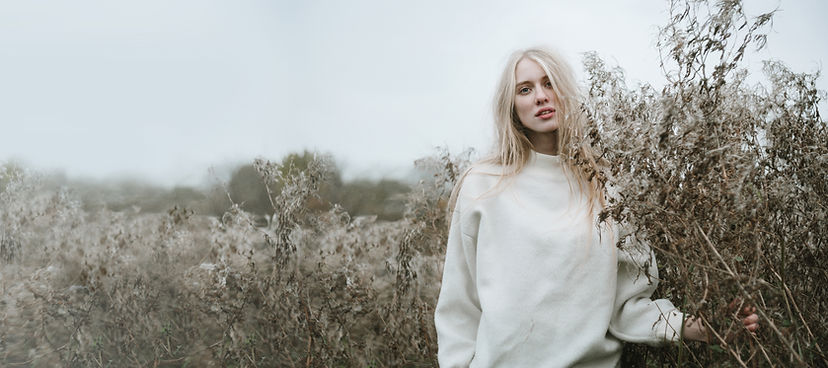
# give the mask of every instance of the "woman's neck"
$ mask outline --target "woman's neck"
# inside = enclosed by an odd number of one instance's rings
[[[547,133],[538,133],[530,131],[527,136],[535,151],[541,153],[549,155],[559,155],[558,138],[558,131],[557,130]]]

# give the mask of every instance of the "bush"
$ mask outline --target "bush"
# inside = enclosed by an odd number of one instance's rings
[[[700,317],[715,334],[713,346],[690,344],[674,353],[644,354],[637,364],[664,362],[674,365],[712,366],[717,365],[824,365],[827,359],[821,347],[828,338],[828,318],[824,317],[828,295],[820,286],[828,282],[828,274],[821,264],[828,256],[824,242],[828,235],[825,224],[828,207],[828,133],[817,109],[822,94],[815,89],[816,74],[796,74],[777,62],[766,62],[764,70],[770,85],[748,85],[748,72],[738,67],[747,49],[764,46],[765,36],[761,33],[772,18],[772,12],[749,20],[738,1],[719,2],[712,8],[703,1],[672,2],[671,21],[661,32],[659,47],[666,54],[663,63],[669,83],[660,91],[646,84],[632,90],[625,86],[621,69],[609,70],[596,54],[588,54],[584,61],[590,77],[589,98],[585,106],[594,123],[588,138],[607,163],[606,183],[621,189],[603,216],[631,225],[637,237],[656,249],[663,283],[659,293],[677,302],[680,308]],[[757,308],[763,327],[756,336],[747,335],[735,315],[727,307],[734,297]],[[734,333],[737,337],[725,344],[724,338]]]

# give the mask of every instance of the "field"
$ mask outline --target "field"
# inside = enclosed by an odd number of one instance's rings
[[[446,231],[438,204],[452,183],[420,185],[420,194],[411,196],[405,218],[394,222],[379,222],[373,217],[352,218],[338,205],[326,210],[309,210],[307,205],[330,170],[320,159],[301,172],[294,170],[279,179],[285,184],[272,203],[279,209],[265,227],[255,227],[254,216],[233,205],[221,218],[194,214],[192,210],[174,207],[165,214],[109,211],[85,212],[80,202],[65,191],[44,191],[37,178],[7,168],[2,175],[3,264],[2,281],[3,292],[2,361],[4,366],[431,366],[436,363],[432,311],[439,286],[441,238]],[[265,175],[279,175],[276,165],[262,161],[256,165]]]
[[[399,216],[387,218],[351,215],[328,192],[335,169],[321,154],[298,165],[257,160],[252,166],[266,189],[266,220],[237,200],[221,206],[169,206],[158,212],[141,211],[137,207],[89,206],[73,189],[49,187],[36,175],[7,164],[0,169],[0,365],[12,367],[228,366],[261,367],[436,367],[436,342],[432,316],[440,283],[447,226],[445,218],[448,193],[469,161],[469,152],[456,155],[443,151],[417,162],[429,175],[405,192]],[[828,365],[824,348],[828,339],[828,249],[828,130],[817,106],[826,94],[813,86],[818,75],[792,72],[779,62],[766,62],[764,84],[750,84],[740,64],[746,50],[764,45],[763,33],[773,14],[748,19],[735,2],[674,2],[670,23],[662,29],[660,40],[668,84],[661,89],[646,85],[627,87],[622,69],[609,67],[594,53],[583,58],[588,73],[584,109],[591,121],[581,140],[599,153],[604,170],[593,174],[598,182],[619,188],[619,195],[610,200],[601,218],[627,224],[657,252],[661,282],[656,297],[670,298],[681,310],[700,316],[713,334],[711,344],[688,342],[666,347],[626,346],[624,366],[776,367]],[[735,299],[756,307],[763,327],[753,336],[744,331],[729,304]]]

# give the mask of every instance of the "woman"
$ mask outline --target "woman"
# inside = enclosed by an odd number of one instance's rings
[[[435,313],[438,342],[438,359],[441,367],[571,367],[614,367],[620,359],[622,341],[653,344],[684,339],[708,340],[701,322],[685,317],[670,301],[649,299],[658,283],[654,256],[647,246],[633,241],[619,251],[614,241],[623,235],[610,226],[597,226],[596,216],[604,202],[604,189],[595,178],[598,168],[594,154],[580,141],[586,120],[581,111],[578,89],[572,70],[559,56],[545,49],[530,49],[513,53],[500,80],[494,108],[497,133],[495,153],[466,172],[452,195],[453,208],[441,291]],[[754,313],[742,320],[750,331],[758,328],[758,317]]]

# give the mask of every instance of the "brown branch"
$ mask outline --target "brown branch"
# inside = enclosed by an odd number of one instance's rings
[[[753,299],[750,293],[748,293],[735,273],[734,273],[718,251],[697,223],[696,227],[708,246],[725,268],[734,280],[745,298],[749,300]],[[795,350],[792,343],[788,341],[775,325],[769,317],[764,313],[763,308],[759,308],[755,311],[760,314],[764,320],[766,320],[771,329],[775,332],[778,337],[786,346],[799,363],[805,365],[805,363],[800,355]]]

